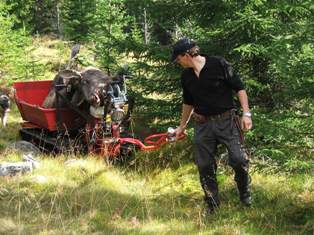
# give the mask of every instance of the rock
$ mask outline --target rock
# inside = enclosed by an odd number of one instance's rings
[[[37,147],[33,144],[27,141],[21,140],[16,142],[15,142],[9,145],[8,148],[10,149],[19,151],[25,155],[31,154],[32,157],[36,157],[37,155],[41,153],[39,148]]]
[[[30,153],[22,156],[23,160],[22,162],[5,162],[0,164],[0,176],[13,176],[19,173],[24,174],[32,171],[40,166],[40,164]]]
[[[0,176],[14,176],[19,173],[23,173],[22,174],[33,171],[33,166],[31,162],[17,162],[11,163],[5,162],[1,164],[0,165]]]

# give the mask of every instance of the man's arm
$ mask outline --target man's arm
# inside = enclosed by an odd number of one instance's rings
[[[176,128],[176,137],[179,137],[180,134],[183,133],[189,121],[193,111],[193,106],[185,104],[183,104],[182,107],[182,113],[181,117],[180,126]]]
[[[247,94],[245,90],[239,90],[237,93],[241,106],[243,111],[243,115],[241,121],[241,127],[243,131],[247,131],[251,129],[252,127],[252,120],[249,114],[250,114],[250,111],[248,102],[248,98]]]

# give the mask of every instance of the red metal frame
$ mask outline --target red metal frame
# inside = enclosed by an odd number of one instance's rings
[[[146,151],[150,151],[155,150],[159,148],[163,145],[169,142],[174,142],[169,139],[168,132],[155,134],[149,136],[144,139],[144,143],[140,140],[135,138],[127,137],[120,137],[120,126],[117,124],[113,124],[111,127],[111,136],[107,137],[103,135],[101,124],[101,120],[95,118],[92,123],[86,125],[86,142],[89,144],[88,149],[89,153],[93,154],[97,154],[103,157],[117,157],[120,153],[121,145],[128,143],[138,147],[139,150]],[[187,135],[183,133],[179,136],[178,140],[183,140]]]

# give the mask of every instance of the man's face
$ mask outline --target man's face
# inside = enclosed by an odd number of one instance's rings
[[[176,63],[177,63],[184,68],[188,68],[191,67],[189,61],[188,54],[184,53],[186,54],[181,54],[177,56],[176,61],[175,59]]]

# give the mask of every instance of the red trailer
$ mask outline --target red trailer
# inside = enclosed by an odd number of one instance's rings
[[[57,130],[56,115],[56,109],[54,108],[46,109],[41,107],[42,103],[48,94],[52,83],[51,79],[46,81],[38,81],[16,82],[14,83],[15,95],[15,101],[22,117],[25,122],[22,126],[35,126],[39,128],[43,128],[52,132]],[[76,113],[69,109],[61,109],[61,118],[62,128],[73,129],[79,128],[84,126],[85,124],[84,120]]]

